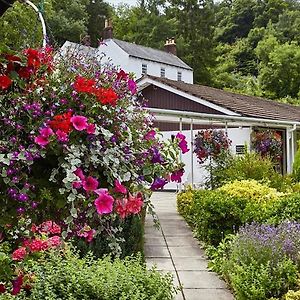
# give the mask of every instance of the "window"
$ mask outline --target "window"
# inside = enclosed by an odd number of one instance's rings
[[[182,81],[182,72],[179,72],[178,70],[177,75],[177,81]]]
[[[161,68],[161,77],[164,78],[165,78],[165,68]]]
[[[148,74],[147,73],[147,64],[142,64],[142,75]]]

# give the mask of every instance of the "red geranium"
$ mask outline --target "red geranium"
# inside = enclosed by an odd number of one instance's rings
[[[72,126],[71,122],[72,112],[68,112],[66,113],[54,116],[53,120],[51,121],[49,121],[49,126],[55,131],[60,130],[68,134],[71,130]]]
[[[24,51],[26,56],[27,56],[27,66],[35,68],[39,68],[41,64],[39,51],[35,49],[29,48]]]
[[[6,75],[0,75],[0,88],[3,90],[8,89],[12,83],[12,80]]]
[[[88,79],[84,77],[78,76],[75,81],[74,84],[74,90],[78,92],[92,93],[94,91],[95,85],[95,80],[91,79]]]
[[[114,92],[112,88],[104,89],[106,88],[100,88],[95,91],[95,94],[101,104],[105,105],[108,104],[115,106],[118,98],[118,95]]]

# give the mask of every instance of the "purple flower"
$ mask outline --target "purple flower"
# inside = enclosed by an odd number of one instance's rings
[[[163,178],[158,178],[157,176],[153,182],[150,188],[150,189],[154,191],[160,189],[162,189],[165,185],[166,183],[167,185],[167,180]]]
[[[154,148],[153,151],[153,155],[151,161],[153,163],[159,163],[161,164],[165,161],[164,160],[159,152],[160,151],[156,148]]]

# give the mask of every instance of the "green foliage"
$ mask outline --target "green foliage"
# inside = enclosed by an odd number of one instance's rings
[[[285,259],[276,266],[272,266],[270,262],[257,265],[253,257],[253,264],[232,264],[228,270],[228,275],[230,278],[235,294],[237,300],[264,300],[268,299],[272,296],[277,296],[281,294],[289,288],[295,286],[297,279],[297,268],[290,259]]]
[[[287,220],[292,221],[300,221],[300,195],[299,191],[294,193],[288,194],[286,196],[282,197],[277,201],[273,202],[271,206],[268,207],[267,214],[267,222],[270,223],[275,224],[279,224],[282,222]]]
[[[230,183],[216,190],[189,190],[178,195],[177,200],[178,211],[194,229],[199,239],[213,245],[218,245],[223,238],[232,233],[235,233],[241,225],[255,221],[261,223],[279,224],[284,221],[300,221],[300,193],[296,192],[284,194],[273,189],[254,180],[244,180]]]
[[[34,300],[47,299],[56,300],[60,299],[97,300],[133,299],[137,300],[144,299],[159,299],[164,300],[173,299],[174,289],[172,285],[172,274],[161,275],[157,270],[153,269],[147,270],[140,257],[129,257],[123,260],[117,259],[113,261],[109,257],[99,260],[95,260],[91,255],[81,258],[71,253],[67,253],[64,257],[53,253],[47,260],[41,260],[32,264],[28,271],[34,273],[34,283],[29,295],[26,297],[22,294],[15,296],[14,299],[29,299]],[[2,300],[11,298],[0,298]]]
[[[145,209],[140,215],[136,216],[131,216],[121,221],[118,219],[114,221],[113,228],[120,228],[120,232],[116,232],[116,238],[121,248],[121,255],[120,257],[124,258],[124,257],[139,253],[143,253],[144,237],[144,227]],[[80,251],[81,256],[86,255],[90,250],[96,258],[100,258],[107,254],[110,254],[111,252],[112,245],[109,244],[113,242],[108,235],[106,236],[103,232],[103,234],[95,238],[92,242],[88,243],[81,239],[75,239],[74,243]]]
[[[231,196],[219,191],[198,190],[200,191],[195,191],[192,207],[193,216],[196,235],[200,240],[216,245],[228,234],[233,233],[242,225],[241,217],[247,203],[246,199]]]

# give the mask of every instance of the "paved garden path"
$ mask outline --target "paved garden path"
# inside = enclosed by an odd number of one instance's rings
[[[153,194],[152,199],[161,227],[159,230],[153,227],[153,220],[151,215],[147,215],[145,229],[145,254],[148,267],[156,263],[157,268],[163,272],[171,272],[173,275],[175,286],[183,286],[182,292],[179,292],[175,298],[177,300],[231,300],[235,299],[227,289],[225,283],[214,273],[208,270],[204,252],[193,237],[191,230],[186,224],[183,218],[177,213],[176,206],[176,193],[158,192]]]

